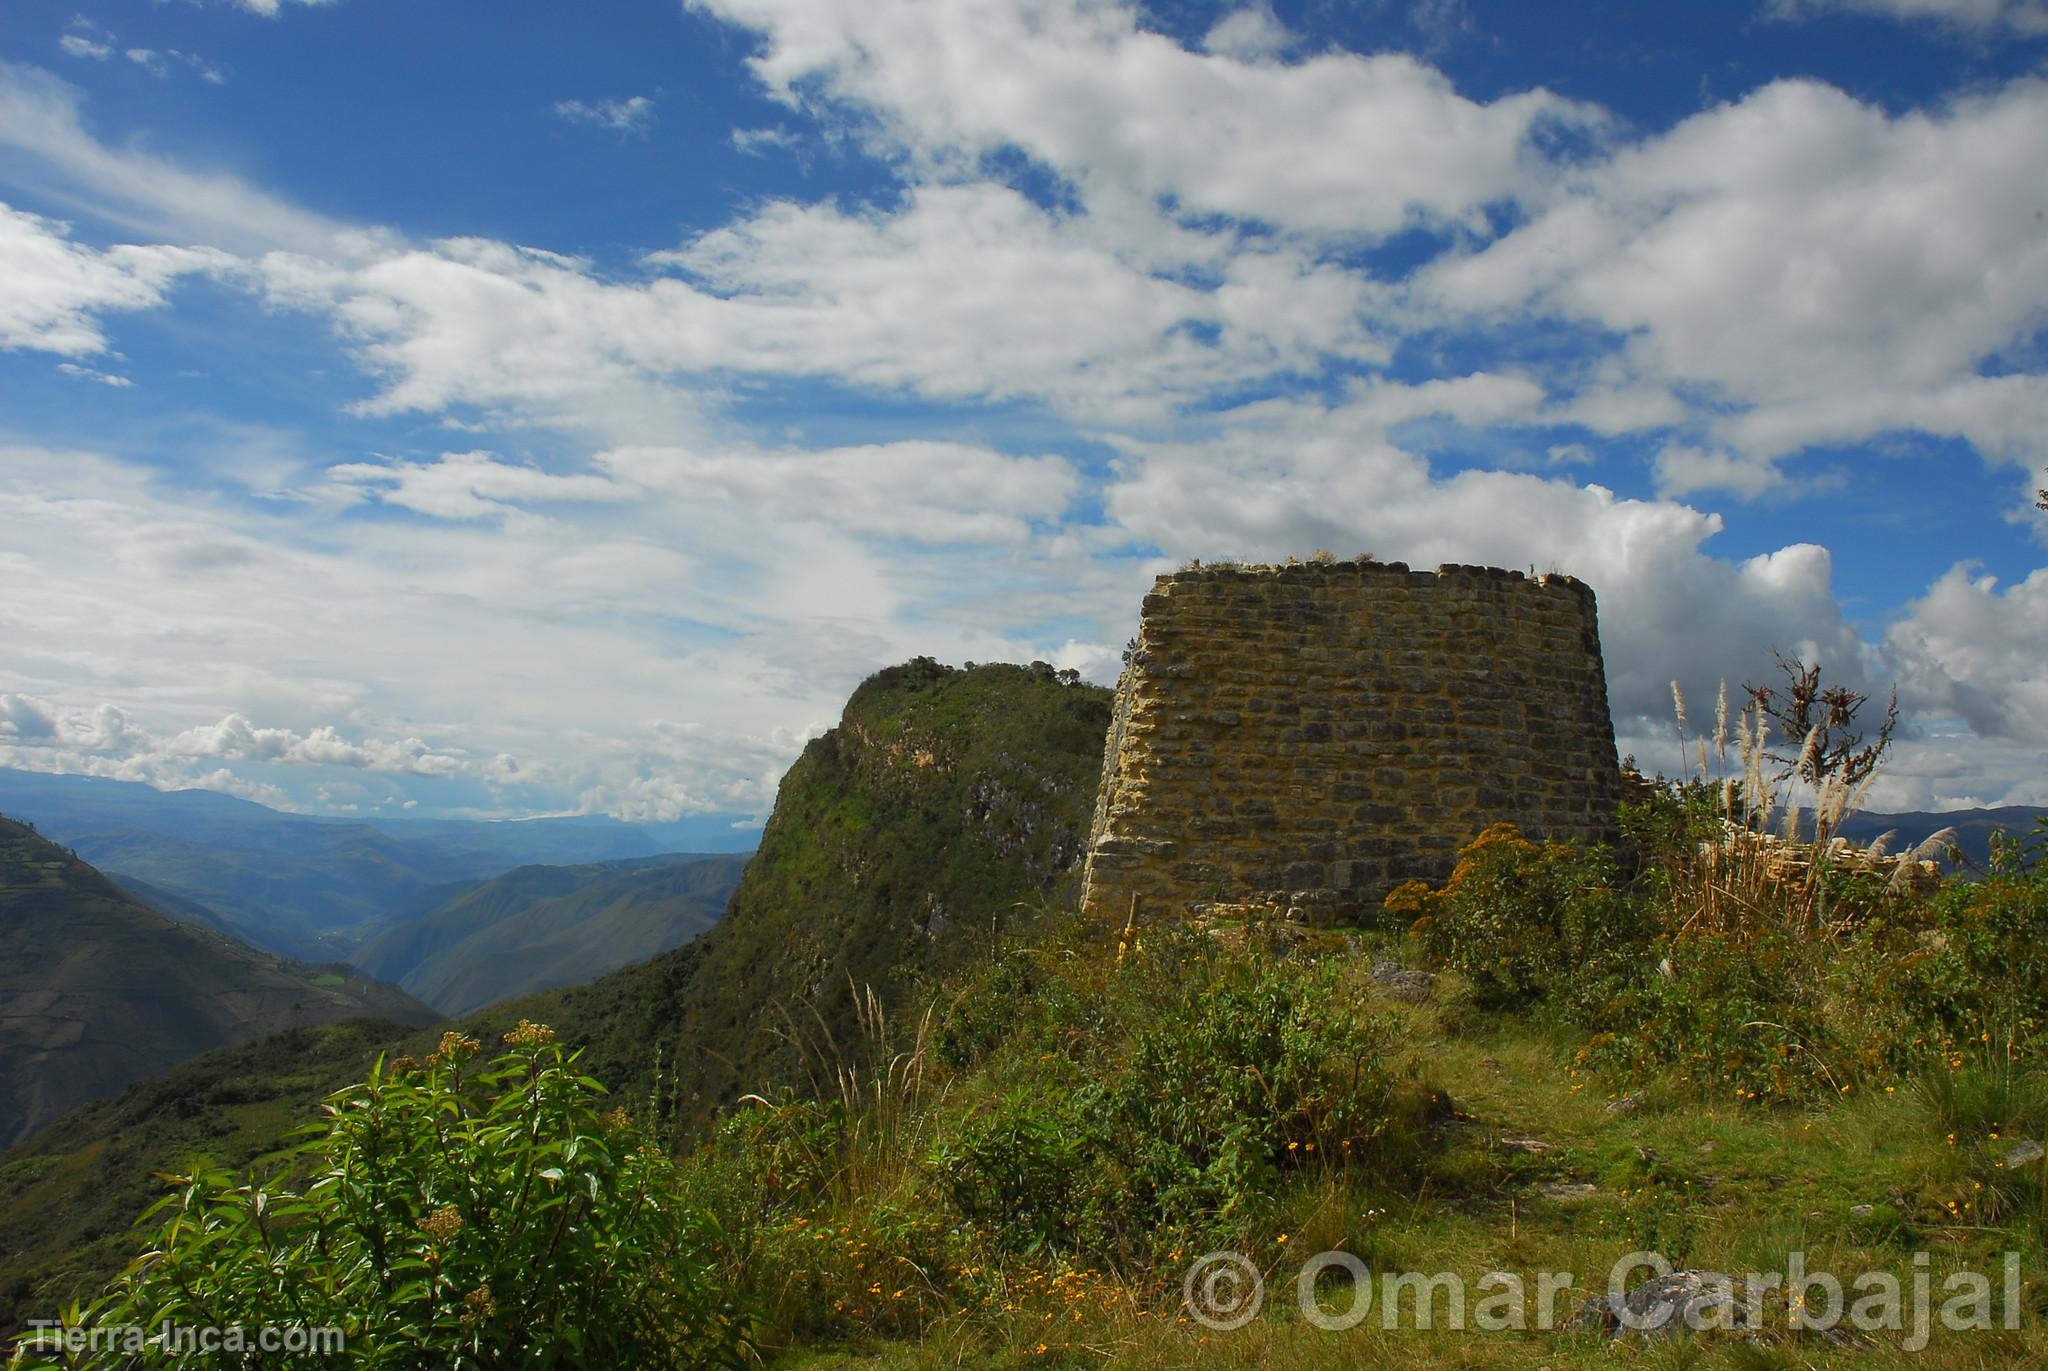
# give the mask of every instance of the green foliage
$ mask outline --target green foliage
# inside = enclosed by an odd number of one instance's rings
[[[1055,1251],[1114,1262],[1155,1256],[1190,1243],[1242,1240],[1270,1219],[1283,1181],[1294,1171],[1381,1153],[1403,1131],[1386,1057],[1387,1029],[1343,980],[1341,964],[1280,959],[1258,951],[1222,953],[1205,934],[1154,937],[1093,995],[1077,996],[1058,1021],[1019,1039],[1041,1059],[1031,1086],[986,1099],[937,1141],[929,1162],[952,1205],[998,1247],[1016,1253]],[[1056,1044],[1087,1043],[1086,1070],[1046,1080]]]
[[[1896,858],[1826,855],[1818,845],[1771,838],[1746,820],[1736,785],[1647,782],[1620,814],[1637,866],[1625,882],[1606,852],[1530,843],[1506,825],[1489,829],[1463,851],[1454,873],[1439,890],[1413,882],[1388,897],[1389,912],[1410,918],[1426,956],[1467,976],[1482,1007],[1540,1007],[1593,1033],[1576,1060],[1634,1083],[1667,1082],[1715,1097],[1772,1102],[1847,1094],[1863,1082],[1899,1082],[1967,1045],[2003,1041],[2034,1057],[2048,1016],[2048,878],[2020,844],[2007,845],[1987,880],[1926,885],[1918,867]]]
[[[1900,962],[1899,993],[1923,1005],[1932,1025],[1947,1039],[1973,1038],[1988,1032],[1998,1037],[2034,1041],[2048,1024],[2048,869],[2038,864],[2027,872],[2010,857],[1982,882],[1946,884],[1928,903],[1930,917]]]
[[[833,1038],[850,1045],[860,1037],[850,986],[872,988],[892,1011],[910,1000],[923,977],[949,975],[985,956],[998,939],[1039,925],[1044,910],[1065,904],[1084,852],[1109,715],[1109,692],[1041,666],[983,665],[966,671],[921,658],[878,673],[855,690],[837,727],[811,742],[785,775],[758,850],[718,925],[688,945],[593,983],[502,1005],[467,1022],[495,1029],[517,1014],[546,1019],[588,1049],[587,1067],[616,1091],[640,1099],[651,1087],[653,1053],[663,1047],[673,1065],[678,1134],[744,1093],[804,1082],[804,1062],[790,1043],[763,1029],[782,1022],[778,1008],[807,1003]]]
[[[1554,842],[1539,846],[1522,837],[1512,824],[1490,826],[1460,852],[1458,863],[1443,887],[1433,892],[1419,882],[1410,882],[1390,894],[1385,907],[1395,916],[1409,918],[1426,954],[1438,964],[1461,971],[1471,979],[1483,1004],[1500,1007],[1553,996],[1562,1003],[1581,1000],[1638,961],[1654,927],[1645,903],[1615,888],[1616,868],[1610,851]]]
[[[601,1090],[539,1025],[522,1023],[507,1039],[510,1050],[479,1070],[476,1040],[449,1032],[426,1064],[400,1059],[333,1097],[285,1174],[261,1181],[203,1167],[173,1179],[174,1189],[150,1213],[163,1216],[151,1246],[103,1296],[66,1318],[96,1345],[80,1357],[25,1364],[93,1367],[330,1365],[387,1369],[413,1368],[739,1365],[748,1345],[738,1310],[714,1274],[719,1235],[701,1212],[679,1202],[667,1156],[641,1138],[622,1108],[600,1115]],[[318,1357],[290,1354],[192,1356],[162,1344],[163,1329],[205,1329],[341,1330],[343,1347]],[[122,1342],[124,1329],[144,1329],[153,1341],[137,1350]]]
[[[1661,939],[1653,972],[1608,986],[1605,1005],[1584,1017],[1597,1031],[1581,1060],[1618,1067],[1638,1079],[1668,1077],[1713,1093],[1732,1092],[1737,1098],[1776,1101],[1841,1088],[1840,1048],[1830,1027],[1823,947],[1783,931],[1768,931],[1751,940],[1708,930]]]
[[[943,1016],[939,1019],[934,1044],[937,1059],[948,1067],[967,1067],[982,1060],[1017,1029],[1022,1017],[1035,1011],[1035,1000],[1049,982],[1040,958],[1031,951],[1014,948],[966,976],[959,991],[946,996]]]
[[[1070,1091],[1017,1088],[985,1102],[943,1138],[928,1159],[954,1209],[978,1231],[986,1233],[998,1249],[1019,1254],[1072,1251],[1092,1226],[1081,1210],[1089,1172],[1099,1161],[1093,1138],[1085,1136],[1086,1122]]]

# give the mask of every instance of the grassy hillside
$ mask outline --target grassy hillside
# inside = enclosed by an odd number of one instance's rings
[[[430,1023],[437,1015],[395,989],[346,972],[286,962],[210,930],[171,919],[136,902],[103,875],[21,824],[0,818],[0,973],[0,1143],[11,1143],[69,1110],[216,1047],[292,1027],[366,1016]]]
[[[966,672],[918,661],[871,677],[850,699],[839,727],[811,743],[783,781],[775,812],[723,920],[699,939],[593,982],[521,997],[464,1018],[461,1029],[491,1043],[524,1017],[553,1024],[565,1044],[586,1049],[583,1066],[638,1108],[660,1087],[666,1136],[687,1143],[716,1102],[803,1079],[803,1066],[769,1032],[782,1005],[808,1023],[807,999],[851,1046],[857,1039],[846,994],[849,978],[903,1000],[921,994],[924,980],[973,960],[1071,895],[1089,821],[1108,716],[1108,693],[1039,668],[987,665]],[[0,1226],[0,1289],[17,1291],[17,1316],[46,1308],[54,1294],[111,1272],[124,1248],[112,1216],[150,1191],[149,1171],[177,1171],[202,1151],[231,1166],[276,1146],[286,1121],[309,1118],[321,1097],[356,1076],[375,1047],[427,1057],[436,1034],[355,1029],[272,1039],[256,1048],[216,1052],[0,1153],[0,1174],[40,1178],[13,1201],[21,1227]],[[486,914],[512,907],[518,883],[483,898]],[[573,882],[540,871],[528,890]],[[109,1166],[121,1177],[118,1197],[103,1192]],[[238,1099],[251,1100],[202,1109],[187,1101]]]
[[[1051,917],[927,988],[932,1018],[905,1013],[873,1036],[893,1066],[815,1099],[779,1095],[729,1112],[681,1158],[672,1193],[714,1217],[716,1269],[767,1364],[810,1371],[1066,1368],[1551,1368],[1978,1368],[2039,1366],[2048,1352],[2042,1139],[2048,1123],[2043,986],[1966,946],[1972,929],[1996,936],[2048,928],[2048,884],[2008,872],[1983,885],[1887,893],[1881,881],[1840,891],[1886,913],[1825,931],[1800,924],[1806,882],[1786,875],[1746,926],[1661,915],[1699,853],[1682,834],[1628,881],[1596,855],[1528,844],[1498,830],[1473,846],[1447,886],[1421,893],[1430,925],[1409,936],[1228,924],[1153,929],[1127,946],[1111,930]],[[1783,1283],[1761,1292],[1756,1332],[1705,1331],[1665,1342],[1562,1327],[1628,1254],[1649,1251],[1694,1271],[1786,1272],[1790,1254],[1848,1284],[1875,1272],[1931,1290],[1930,1317],[1966,1271],[1987,1276],[1984,1328],[1932,1329],[1924,1352],[1905,1326],[1800,1331]],[[1296,1274],[1326,1251],[1358,1260],[1379,1302],[1403,1272],[1455,1281],[1464,1298],[1411,1285],[1355,1327],[1315,1326],[1298,1309]],[[1187,1283],[1200,1258],[1239,1252],[1265,1283],[1265,1304],[1238,1328],[1207,1327],[1193,1315],[1228,1313],[1233,1290]],[[1525,1325],[1489,1332],[1474,1316],[1493,1271],[1522,1282]],[[1615,1004],[1669,1015],[1642,1027],[1644,1054],[1618,1053],[1596,1017]],[[1777,1054],[1779,1020],[1804,1007],[1815,1056]],[[1312,1288],[1324,1315],[1341,1314],[1361,1297],[1340,1271]],[[1935,967],[1884,931],[1902,924],[1945,935]],[[2005,1254],[2018,1259],[2018,1328],[2004,1327]],[[1758,1060],[1780,1062],[1776,1092],[1743,1085]],[[1538,1280],[1553,1272],[1572,1281],[1543,1318]],[[1684,1028],[1728,1030],[1696,1058]],[[459,1314],[462,1283],[434,1297]],[[1939,997],[1911,976],[1939,971]],[[78,1116],[80,1142],[105,1132]],[[138,1098],[131,1117],[163,1117]]]
[[[854,1039],[852,986],[874,987],[889,1004],[904,1001],[922,982],[984,954],[1002,936],[1071,901],[1083,857],[1108,721],[1109,693],[1039,666],[986,665],[960,671],[923,659],[877,673],[853,692],[837,727],[810,743],[780,784],[775,809],[722,921],[702,939],[596,982],[505,1004],[481,1021],[488,1030],[522,1016],[555,1024],[567,1041],[586,1045],[596,1075],[638,1099],[655,1089],[657,1067],[679,1123],[691,1124],[741,1093],[806,1082],[800,1060],[777,1030],[796,1025],[850,1044]]]
[[[381,936],[351,960],[370,974],[391,980],[448,1015],[461,1015],[511,997],[589,980],[684,944],[715,925],[749,860],[743,855],[675,854],[571,867],[526,866],[475,887],[440,908]]]

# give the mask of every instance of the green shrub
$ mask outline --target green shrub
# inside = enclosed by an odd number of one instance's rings
[[[1027,1038],[1034,1044],[1089,1043],[1086,1070],[1073,1086],[1010,1092],[959,1120],[932,1147],[928,1164],[954,1208],[1001,1250],[1123,1261],[1162,1254],[1192,1242],[1241,1242],[1268,1221],[1288,1172],[1386,1152],[1397,1136],[1405,1149],[1415,1142],[1384,1060],[1388,1034],[1336,962],[1293,961],[1256,951],[1220,952],[1205,933],[1183,930],[1148,936],[1097,992],[1074,998],[1065,1021]]]
[[[1928,921],[1902,959],[1899,993],[1923,1007],[1931,1034],[1950,1040],[1983,1040],[1984,1036],[2038,1043],[2048,1023],[2048,872],[2025,875],[2003,869],[1976,883],[1950,882],[1930,902]]]
[[[934,1049],[938,1062],[950,1068],[962,1068],[978,1063],[1018,1028],[1021,1017],[1033,1009],[1046,979],[1038,956],[1030,949],[1013,948],[968,977],[958,992],[947,997],[935,1034]]]
[[[1750,938],[1715,932],[1690,932],[1658,941],[1653,973],[1616,988],[1612,999],[1585,1019],[1597,1031],[1581,1060],[1620,1068],[1635,1079],[1671,1079],[1707,1093],[1733,1092],[1738,1098],[1774,1101],[1838,1091],[1855,1079],[1854,1064],[1844,1056],[1829,1022],[1827,961],[1833,953],[1826,945],[1783,931],[1767,931]]]
[[[107,1293],[68,1319],[94,1347],[80,1356],[24,1364],[99,1367],[333,1365],[395,1371],[423,1368],[739,1365],[748,1349],[743,1320],[714,1273],[719,1237],[703,1214],[679,1202],[668,1157],[639,1136],[623,1108],[600,1114],[601,1087],[575,1070],[545,1027],[524,1022],[505,1038],[511,1050],[478,1070],[476,1041],[450,1032],[425,1065],[403,1058],[333,1097],[293,1158],[302,1187],[201,1169],[181,1178],[150,1214],[163,1216],[149,1248]],[[323,1357],[294,1352],[198,1355],[163,1345],[165,1329],[228,1329],[341,1330],[345,1346]],[[125,1346],[126,1329],[142,1330],[152,1341],[138,1350]]]
[[[1408,918],[1430,961],[1466,974],[1483,1004],[1499,1008],[1551,997],[1563,1006],[1604,997],[1611,981],[1638,971],[1655,923],[1647,904],[1615,888],[1616,864],[1608,849],[1551,842],[1540,846],[1525,839],[1512,824],[1490,826],[1460,852],[1457,864],[1444,886],[1434,892],[1420,882],[1409,882],[1388,895],[1385,908],[1396,918]]]
[[[964,1119],[935,1145],[928,1161],[953,1209],[999,1250],[1024,1255],[1073,1250],[1088,1227],[1080,1211],[1091,1168],[1098,1163],[1097,1151],[1074,1099],[1068,1091],[1018,1090],[1000,1096]]]

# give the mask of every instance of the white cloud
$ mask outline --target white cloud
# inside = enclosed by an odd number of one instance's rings
[[[1297,39],[1277,17],[1269,5],[1261,3],[1233,10],[1216,23],[1205,36],[1202,43],[1204,50],[1212,54],[1248,61],[1279,56]]]
[[[1679,678],[1695,693],[1710,693],[1720,678],[1768,666],[1773,649],[1824,660],[1853,681],[1867,675],[1866,650],[1834,601],[1828,550],[1802,543],[1734,564],[1714,557],[1704,547],[1722,528],[1720,517],[1673,502],[1623,499],[1598,486],[1504,471],[1474,470],[1439,478],[1422,458],[1370,441],[1377,419],[1305,405],[1274,406],[1217,438],[1200,444],[1131,444],[1104,502],[1119,525],[1177,558],[1229,555],[1266,561],[1325,549],[1343,556],[1365,553],[1418,566],[1470,563],[1566,570],[1597,588],[1612,705],[1619,720],[1668,718],[1670,680]]]
[[[772,151],[786,152],[798,147],[802,140],[795,134],[784,128],[759,127],[736,129],[730,135],[731,144],[740,152],[755,156],[765,156]]]
[[[81,15],[72,20],[59,40],[59,46],[66,54],[81,59],[105,61],[113,55],[112,35]]]
[[[275,18],[279,16],[285,3],[294,3],[312,7],[317,7],[335,3],[335,0],[230,0],[236,6],[249,12],[267,18]]]
[[[76,358],[104,352],[108,345],[96,317],[103,312],[152,308],[163,304],[167,286],[180,275],[221,271],[230,263],[225,254],[202,249],[123,245],[101,251],[70,241],[70,226],[0,204],[0,348],[34,349]]]
[[[1937,111],[1890,115],[1820,83],[1785,81],[1699,115],[1577,177],[1531,222],[1475,253],[1440,260],[1423,274],[1422,294],[1475,318],[1503,318],[1531,308],[1595,323],[1624,336],[1629,372],[1660,386],[1701,390],[1731,411],[1705,423],[1717,442],[1757,458],[1792,453],[1811,443],[1855,441],[1897,427],[1965,436],[1989,454],[2023,460],[2048,450],[2048,393],[2037,374],[1984,377],[1979,368],[2048,323],[2048,232],[2043,231],[2036,170],[2048,162],[2048,82],[2022,81]]]
[[[350,463],[331,466],[326,474],[329,479],[389,503],[441,518],[458,520],[499,519],[525,515],[524,506],[536,503],[613,501],[631,498],[632,492],[601,476],[586,474],[552,474],[535,467],[505,463],[489,452],[445,453],[435,462]]]
[[[848,532],[924,544],[973,543],[1021,546],[1031,537],[1031,522],[1056,520],[1078,493],[1080,482],[1070,463],[1059,457],[1011,457],[959,443],[915,442],[783,453],[749,451],[702,454],[679,449],[623,448],[599,454],[598,463],[625,480],[683,498],[718,500],[792,522],[821,524]]]
[[[130,388],[134,385],[131,379],[122,375],[100,371],[96,369],[70,362],[59,362],[56,369],[63,374],[117,388]]]
[[[134,148],[108,146],[85,131],[79,115],[79,90],[39,68],[0,60],[0,148],[12,148],[32,160],[9,167],[15,182],[87,206],[95,213],[136,233],[203,242],[236,255],[286,247],[323,254],[340,263],[388,248],[387,236],[344,227],[255,189],[234,176],[194,171]]]
[[[1654,462],[1659,493],[1677,498],[1702,491],[1724,490],[1750,499],[1786,485],[1786,477],[1772,460],[1672,443],[1661,450]]]
[[[1087,416],[1151,417],[1254,378],[1317,369],[1328,356],[1380,361],[1389,351],[1367,320],[1387,289],[1284,244],[1237,244],[1232,237],[1163,229],[1140,255],[1121,249],[1091,217],[1051,214],[1006,187],[923,187],[890,214],[773,202],[746,220],[649,259],[649,266],[687,272],[692,279],[604,280],[569,258],[484,240],[451,240],[344,269],[304,255],[272,254],[261,268],[274,301],[330,313],[386,386],[367,412],[433,411],[458,402],[505,407],[558,422],[617,426],[622,392],[665,386],[670,408],[694,403],[694,390],[725,374],[810,375],[935,398],[1028,398]],[[664,411],[646,429],[672,432],[678,416]]]
[[[1959,565],[1943,576],[1888,632],[1887,648],[1900,673],[1901,694],[1918,709],[1962,718],[1979,737],[2048,744],[2048,568],[2000,592],[1996,578]]]
[[[1593,131],[1605,123],[1597,111],[1538,90],[1482,104],[1462,97],[1440,73],[1405,55],[1324,52],[1289,65],[1189,51],[1140,25],[1136,6],[1080,0],[981,0],[934,9],[915,0],[691,0],[694,6],[763,34],[765,48],[751,63],[768,90],[796,106],[818,91],[877,121],[884,136],[922,158],[956,164],[1015,147],[1073,181],[1097,210],[1138,197],[1171,197],[1187,213],[1229,215],[1337,237],[1383,235],[1415,223],[1467,223],[1483,205],[1529,191],[1543,181],[1532,140],[1553,125]]]
[[[319,725],[303,735],[286,728],[258,727],[240,714],[231,714],[212,725],[187,730],[164,741],[162,750],[174,756],[345,768],[446,778],[467,768],[460,755],[435,750],[416,737],[359,741],[348,739],[331,725]]]
[[[1929,22],[1960,32],[1983,34],[2004,30],[2026,37],[2048,33],[2048,7],[2039,0],[1768,0],[1766,12],[1778,19],[1795,20],[1830,11],[1862,14],[1904,22]]]
[[[592,103],[571,99],[558,100],[553,107],[555,114],[569,122],[604,128],[622,133],[643,134],[652,127],[655,119],[654,103],[649,97],[636,95],[625,99],[604,100]]]
[[[173,72],[173,63],[179,63],[189,68],[210,84],[225,84],[225,74],[197,55],[176,49],[161,51],[138,47],[127,49],[124,54],[129,61],[141,67],[160,79],[168,78]]]

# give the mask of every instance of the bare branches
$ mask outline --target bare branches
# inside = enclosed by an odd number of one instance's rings
[[[1789,756],[1774,752],[1767,754],[1782,767],[1781,776],[1796,776],[1818,788],[1830,780],[1837,787],[1856,787],[1874,772],[1889,746],[1898,721],[1896,690],[1892,692],[1883,721],[1872,739],[1856,726],[1857,715],[1869,697],[1840,686],[1821,685],[1821,666],[1776,654],[1777,663],[1786,680],[1782,685],[1744,686],[1754,705],[1777,726],[1780,738],[1801,743],[1799,753]]]

